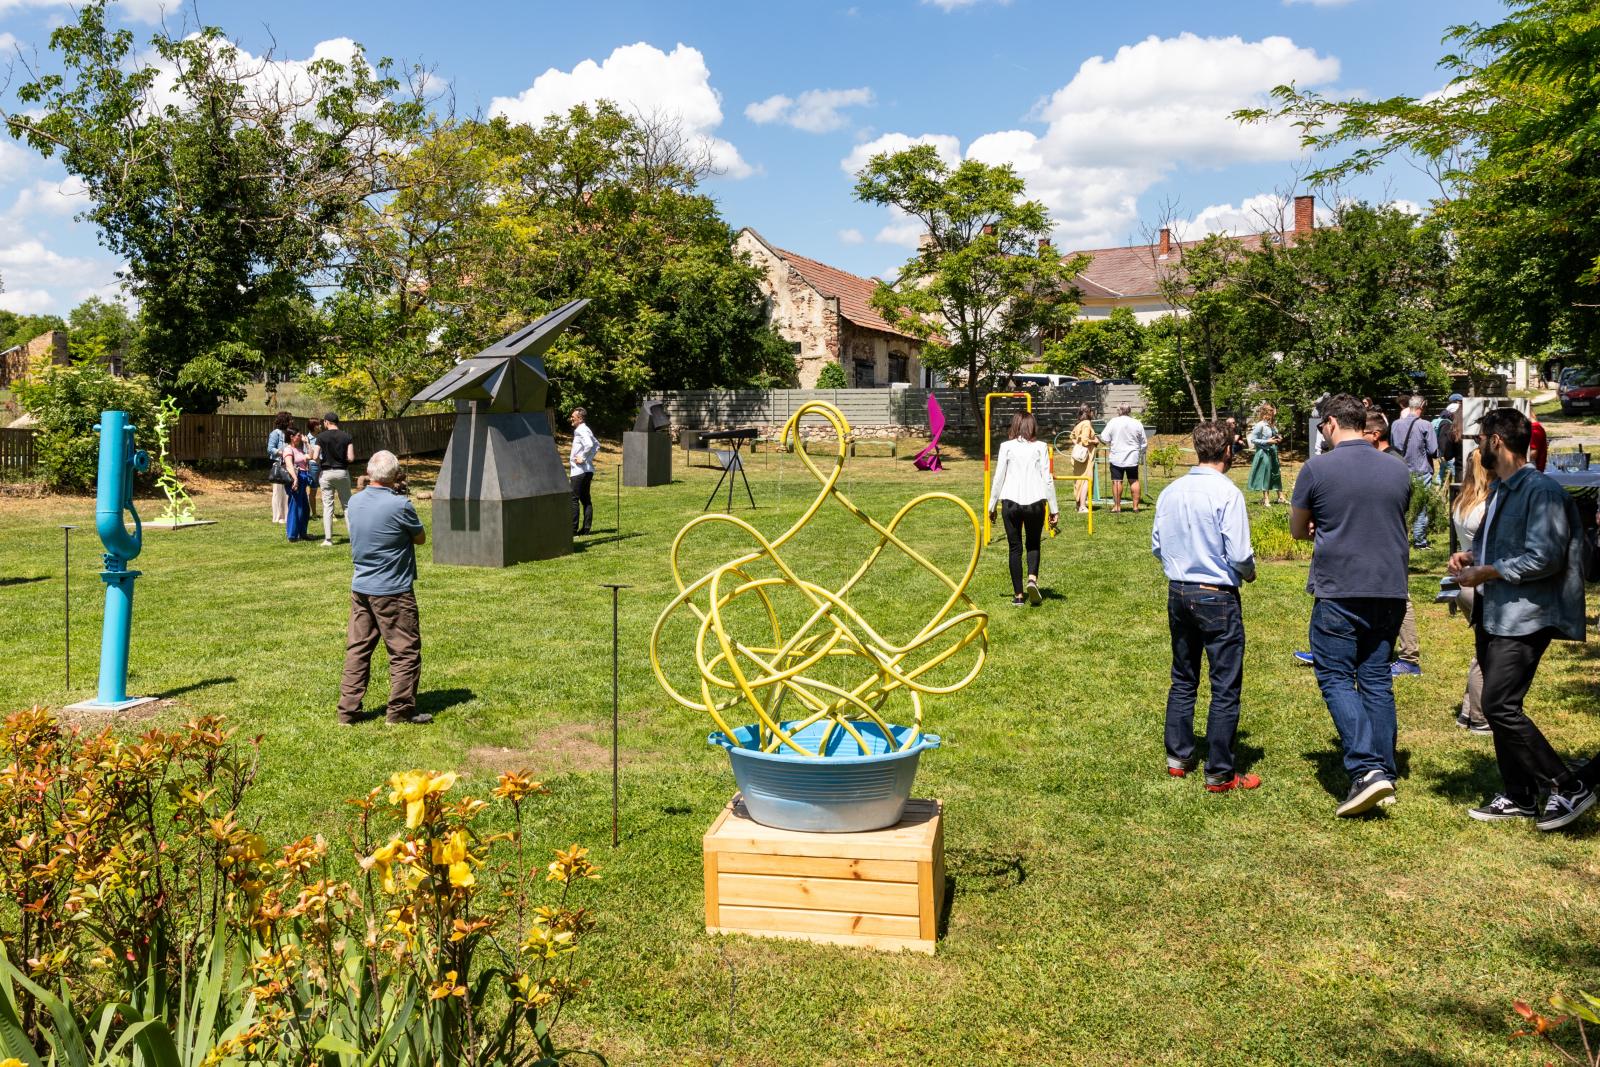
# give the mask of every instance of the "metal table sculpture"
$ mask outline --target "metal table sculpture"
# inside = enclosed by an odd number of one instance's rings
[[[496,567],[571,553],[572,537],[569,484],[546,413],[549,380],[541,356],[589,301],[575,299],[458,365],[414,396],[414,402],[455,400],[458,415],[434,492],[433,558],[436,563]]]
[[[649,487],[670,484],[672,477],[672,443],[669,435],[670,421],[661,400],[644,400],[632,429],[624,433],[622,484],[631,487]]]
[[[134,447],[135,427],[129,424],[126,412],[103,411],[99,429],[100,443],[96,491],[96,529],[104,547],[102,579],[106,588],[97,697],[71,706],[67,710],[119,711],[152,701],[155,697],[129,697],[126,692],[127,670],[130,647],[134,581],[142,573],[127,566],[142,551],[142,524],[132,499],[133,475],[149,470],[149,454]],[[134,528],[131,533],[125,528],[124,511],[133,517]]]
[[[983,667],[987,652],[987,617],[966,594],[981,553],[979,518],[961,498],[941,491],[919,495],[903,506],[886,525],[872,518],[838,489],[849,440],[845,417],[831,405],[811,401],[790,416],[782,435],[821,486],[817,496],[789,528],[770,541],[745,520],[726,514],[703,515],[687,523],[674,540],[670,561],[678,593],[657,619],[650,641],[651,663],[659,684],[679,704],[707,712],[719,728],[707,741],[727,749],[747,810],[756,821],[787,829],[852,833],[895,824],[901,817],[921,751],[939,745],[939,737],[921,732],[924,697],[955,692],[970,683]],[[852,591],[889,547],[898,550],[944,590],[942,604],[903,644],[890,640],[849,602]],[[807,579],[793,569],[781,552],[831,500],[877,535],[877,542],[854,573],[834,591]],[[915,510],[935,502],[949,503],[965,516],[971,548],[963,573],[952,578],[903,540],[895,531]],[[754,544],[751,550],[690,581],[679,570],[684,542],[709,524],[731,526]],[[684,611],[695,616],[698,694],[684,694],[669,681],[660,656],[664,629]],[[813,412],[832,422],[839,452],[826,474],[798,444],[800,421]],[[970,666],[959,678],[936,683],[928,675],[975,645]],[[807,618],[785,634],[776,598],[796,599]],[[892,697],[909,704],[909,723],[891,723],[884,712]],[[830,667],[859,668],[859,677],[841,684],[817,677]],[[731,727],[727,712],[741,704],[753,709],[757,722]],[[753,605],[760,637],[734,632]],[[787,706],[799,717],[783,718]]]

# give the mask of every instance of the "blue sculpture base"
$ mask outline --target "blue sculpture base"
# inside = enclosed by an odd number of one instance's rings
[[[759,725],[752,724],[736,728],[731,739],[719,730],[709,735],[707,742],[727,749],[737,785],[751,819],[780,829],[832,833],[862,832],[891,826],[899,822],[912,788],[921,753],[941,745],[938,735],[921,734],[911,747],[898,751],[915,728],[890,724],[888,738],[874,722],[852,722],[872,751],[863,755],[855,739],[843,728],[833,727],[825,751],[818,757],[802,756],[785,747],[770,753],[758,750]],[[792,734],[797,744],[815,750],[829,724],[824,720]],[[786,732],[795,724],[784,722]]]
[[[66,706],[63,710],[69,712],[91,712],[112,713],[125,711],[139,706],[157,701],[158,697],[148,696],[146,697],[130,697],[122,701],[102,703],[97,700],[89,700]]]

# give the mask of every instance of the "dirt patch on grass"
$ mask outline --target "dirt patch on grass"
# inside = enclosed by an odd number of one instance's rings
[[[175,708],[181,706],[181,702],[175,699],[160,699],[119,712],[81,711],[68,711],[63,709],[58,712],[59,718],[66,724],[81,727],[89,732],[94,732],[105,726],[124,727],[137,725],[150,721]]]
[[[540,730],[526,747],[512,748],[493,746],[474,746],[468,753],[470,764],[492,773],[527,770],[540,777],[552,777],[558,774],[592,772],[610,768],[610,754],[609,737],[601,738],[592,727],[571,723],[551,725]]]

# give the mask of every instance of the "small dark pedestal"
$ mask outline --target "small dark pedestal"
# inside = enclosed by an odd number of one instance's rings
[[[622,476],[624,485],[631,487],[648,487],[670,484],[672,477],[672,442],[666,433],[658,432],[626,431],[624,435],[623,464]]]
[[[433,504],[433,553],[434,563],[501,568],[525,561],[556,557],[572,552],[570,489],[545,415],[541,412],[476,413],[460,412],[436,486]]]

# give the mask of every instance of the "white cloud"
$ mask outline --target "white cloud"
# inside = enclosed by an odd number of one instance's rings
[[[975,6],[986,1],[984,0],[922,0],[923,4],[939,7],[943,11],[948,12]],[[1002,5],[1008,4],[1011,0],[996,0]]]
[[[900,209],[890,207],[891,221],[879,230],[874,236],[874,242],[895,245],[913,249],[917,247],[925,229],[921,221],[909,215]]]
[[[1250,42],[1236,36],[1205,38],[1186,33],[1170,38],[1152,37],[1082,63],[1070,81],[1041,104],[1036,113],[1045,130],[1009,129],[983,134],[968,145],[964,156],[991,164],[1010,163],[1026,182],[1029,195],[1042,201],[1052,213],[1057,243],[1066,249],[1119,245],[1137,236],[1139,198],[1177,166],[1219,167],[1242,162],[1278,162],[1296,159],[1302,154],[1296,131],[1286,124],[1241,125],[1230,116],[1234,110],[1261,104],[1274,86],[1293,81],[1305,88],[1329,84],[1339,76],[1339,62],[1277,35]],[[947,162],[960,157],[960,144],[953,138],[890,133],[855,149],[841,164],[851,174],[878,151],[897,151],[913,143],[938,141]],[[904,242],[905,232],[892,221],[885,229]]]
[[[858,245],[863,243],[865,239],[861,231],[855,227],[838,230],[836,236],[840,243],[847,245]]]
[[[313,62],[331,60],[348,68],[356,57],[357,43],[349,37],[337,37],[318,42],[305,60],[263,58],[238,47],[230,65],[255,99],[279,101],[304,105],[313,99],[316,85],[309,69]],[[151,51],[138,57],[158,70],[150,95],[150,104],[157,108],[172,104],[184,107],[189,101],[178,88],[176,69]]]
[[[915,137],[900,133],[887,133],[869,141],[856,145],[849,155],[841,162],[842,169],[852,177],[867,165],[873,156],[886,153],[891,154],[904,150],[917,144],[932,144],[940,158],[952,166],[960,160],[960,143],[958,138],[950,135],[925,133]]]
[[[874,98],[870,87],[848,89],[806,90],[794,99],[780,93],[746,106],[744,115],[759,124],[781,122],[806,132],[820,133],[838,129],[848,124],[846,117],[840,113],[840,108],[866,106],[873,103]]]
[[[149,23],[160,21],[163,10],[176,11],[182,6],[180,0],[121,0],[112,5],[112,12],[120,11],[122,15],[131,20]],[[0,14],[14,11],[72,6],[75,0],[0,0]]]
[[[58,310],[54,297],[47,291],[42,289],[13,289],[8,286],[4,291],[0,291],[0,309],[20,314],[43,314]]]
[[[16,48],[19,43],[17,38],[12,34],[8,32],[0,32],[0,51],[10,52]],[[0,6],[0,10],[4,10],[3,6]]]
[[[1403,198],[1397,198],[1389,201],[1385,205],[1406,214],[1416,217],[1422,216],[1425,212],[1423,206],[1414,201]]]
[[[710,152],[715,165],[728,177],[743,178],[755,172],[730,142],[713,134],[723,119],[720,94],[710,85],[710,74],[701,51],[680,43],[668,54],[645,42],[616,47],[600,64],[588,58],[567,72],[551,67],[537,77],[530,86],[515,97],[495,97],[490,104],[490,115],[503,115],[515,122],[539,123],[548,116],[563,114],[578,104],[610,100],[628,112],[673,117]]]
[[[43,216],[68,217],[89,205],[84,182],[75,175],[69,175],[62,181],[39,180],[19,190],[15,201],[5,213],[4,218],[20,224],[29,222]]]

